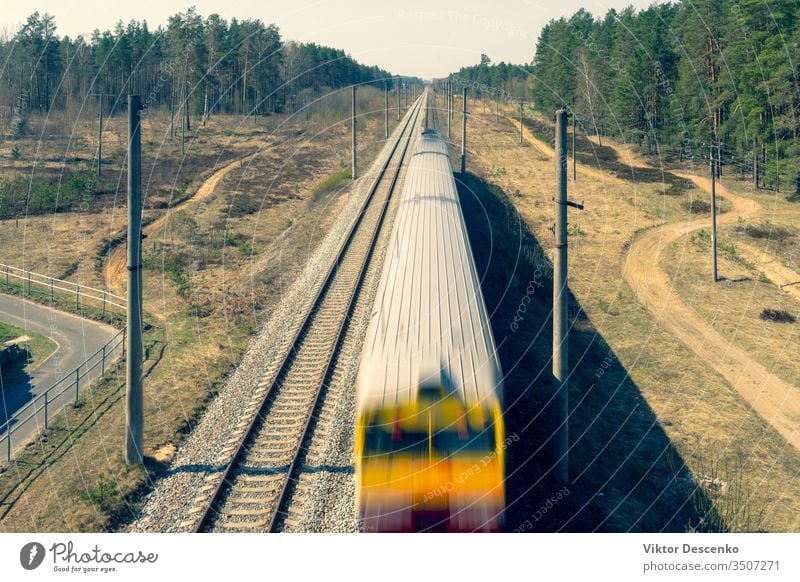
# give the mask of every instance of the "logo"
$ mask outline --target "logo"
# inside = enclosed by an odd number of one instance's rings
[[[41,565],[45,557],[45,549],[43,545],[37,542],[30,542],[23,546],[20,552],[20,562],[23,568],[27,570],[33,570]]]

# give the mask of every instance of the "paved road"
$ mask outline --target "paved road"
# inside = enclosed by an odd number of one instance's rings
[[[0,320],[13,325],[48,336],[58,344],[56,351],[31,374],[27,381],[4,387],[0,394],[0,439],[2,446],[1,457],[5,450],[4,423],[15,411],[63,377],[71,372],[112,338],[118,331],[113,327],[50,308],[21,298],[0,293]],[[21,440],[37,428],[34,421],[14,432],[14,442]],[[50,414],[54,415],[57,410],[74,399],[74,393],[64,395],[50,406]],[[98,369],[87,377],[87,382],[97,377]]]

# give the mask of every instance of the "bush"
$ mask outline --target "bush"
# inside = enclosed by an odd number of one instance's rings
[[[31,179],[23,176],[3,179],[0,183],[0,219],[12,218],[17,215],[27,214],[31,215],[65,211],[78,208],[83,200],[90,208],[93,206],[96,184],[94,177],[90,172],[80,171],[71,174],[62,184],[50,177],[44,177]]]
[[[746,225],[743,230],[745,234],[752,238],[761,239],[767,239],[777,241],[781,241],[785,240],[791,236],[791,232],[786,228],[774,225],[769,221],[765,221],[758,225]]]
[[[764,308],[759,316],[761,320],[782,323],[793,323],[797,320],[795,317],[786,311],[768,308]]]
[[[55,184],[39,182],[32,187],[28,205],[28,210],[29,214],[37,214],[57,211],[63,200],[60,200],[58,188]]]
[[[103,511],[107,511],[113,508],[117,503],[119,496],[119,492],[116,481],[111,478],[101,474],[98,479],[97,485],[88,487],[81,493],[80,498],[85,502],[96,506]]]
[[[734,455],[723,455],[719,453],[709,453],[707,457],[694,453],[692,463],[694,480],[689,484],[689,495],[700,518],[698,522],[690,525],[687,531],[700,533],[755,532],[764,532],[764,506],[756,500],[756,484],[746,476],[746,458],[740,451]]]
[[[26,118],[21,117],[14,123],[14,139],[18,139],[22,138],[26,135],[28,126],[28,122]]]
[[[683,205],[686,210],[692,214],[703,214],[710,213],[710,203],[704,200],[695,199],[685,202]]]

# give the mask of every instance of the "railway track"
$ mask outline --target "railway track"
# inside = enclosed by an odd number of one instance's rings
[[[373,250],[390,200],[406,158],[411,140],[424,116],[424,103],[421,97],[413,106],[367,197],[363,208],[341,247],[306,317],[286,352],[286,357],[265,372],[266,380],[260,384],[254,402],[245,411],[246,418],[238,425],[243,434],[225,452],[231,455],[221,474],[215,474],[215,482],[209,482],[201,491],[190,514],[194,532],[248,532],[279,531],[297,524],[308,497],[297,483],[296,477],[308,448],[309,437],[315,424],[315,412],[323,401],[343,333]]]

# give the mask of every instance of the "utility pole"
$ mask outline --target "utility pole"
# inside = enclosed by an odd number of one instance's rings
[[[448,81],[447,90],[447,117],[448,137],[448,141],[452,140],[451,139],[452,103],[452,88],[451,83],[452,82]]]
[[[399,122],[401,118],[401,113],[400,92],[400,88],[399,79],[398,82],[396,89],[397,107],[397,121]]]
[[[552,369],[555,382],[555,390],[554,399],[557,427],[554,433],[556,473],[557,481],[562,484],[568,483],[569,476],[568,385],[569,370],[568,365],[568,262],[567,206],[583,209],[583,205],[567,200],[567,162],[566,111],[562,109],[556,112],[556,137],[555,150],[556,190],[554,199],[556,220],[555,227],[555,249],[553,263],[553,360]]]
[[[717,237],[716,214],[716,171],[715,167],[716,163],[715,145],[712,139],[710,150],[711,191],[711,232],[712,254],[712,280],[715,284],[718,280],[717,249]]]
[[[352,90],[352,179],[356,180],[358,176],[357,171],[357,131],[356,108],[356,85],[352,85]]]
[[[467,88],[464,86],[463,91],[462,125],[462,134],[461,157],[461,163],[460,168],[462,176],[466,173],[466,157],[467,153],[466,144],[467,118]]]
[[[572,116],[572,160],[573,178],[573,182],[575,182],[577,178],[576,157],[576,115],[573,107]]]
[[[110,94],[91,94],[91,95],[99,98],[99,120],[98,143],[98,165],[97,172],[98,182],[101,178],[102,172],[102,146],[103,124],[103,101],[104,97],[113,97],[116,95]]]
[[[520,100],[520,125],[519,142],[521,146],[523,143],[523,119],[524,114],[523,112],[524,100]],[[566,139],[565,142],[566,144]]]
[[[429,116],[430,104],[428,96],[426,94],[424,104],[425,110],[424,127],[426,130],[429,126]]]
[[[129,94],[128,101],[129,126],[128,131],[128,255],[127,259],[128,277],[126,384],[126,462],[130,464],[143,464],[143,401],[142,378],[142,318],[141,287],[142,283],[141,260],[141,114],[140,96]]]
[[[183,94],[182,105],[183,109],[181,113],[182,117],[182,121],[181,126],[182,130],[181,139],[181,154],[183,158],[185,155],[185,139],[186,123],[188,120],[188,112],[186,111],[187,99],[188,101],[186,81],[184,83],[183,90]]]
[[[759,170],[757,148],[757,143],[754,138],[753,145],[753,180],[754,186],[757,190],[759,186],[758,174]]]
[[[190,110],[188,109],[189,101],[189,96],[188,81],[186,81],[185,86],[185,92],[184,90],[185,100],[184,110],[185,116],[185,125],[187,130],[191,131]]]
[[[389,107],[388,102],[389,104],[388,84],[386,83],[384,84],[385,104],[385,138],[389,139],[388,138],[389,134]]]
[[[99,115],[99,122],[98,145],[98,171],[97,169],[98,182],[101,178],[102,172],[102,142],[103,120],[103,101],[102,96],[100,100]]]

